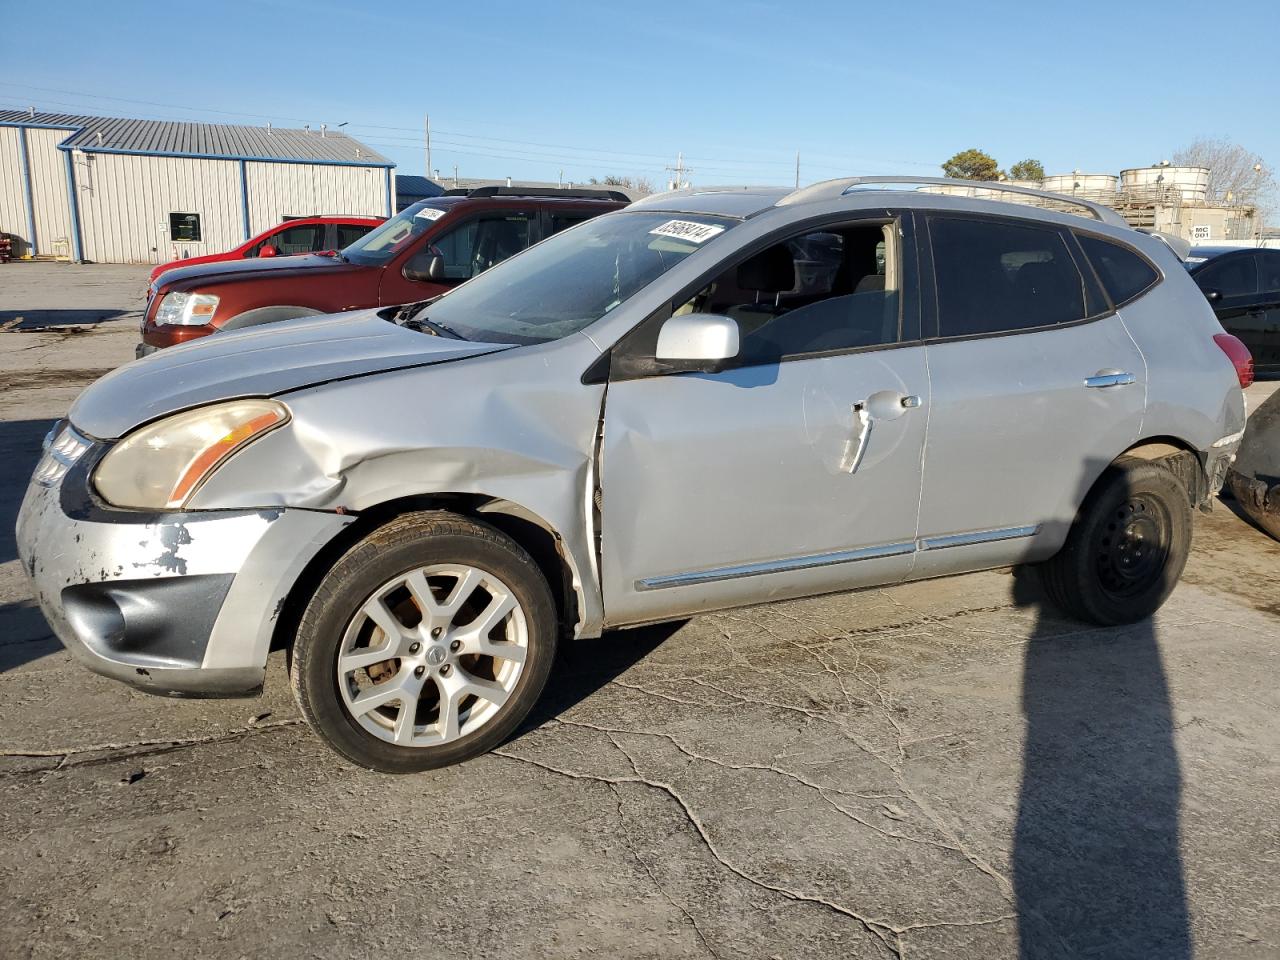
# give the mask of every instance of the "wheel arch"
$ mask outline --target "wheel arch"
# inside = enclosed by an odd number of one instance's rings
[[[1209,478],[1206,467],[1206,455],[1186,440],[1171,434],[1145,438],[1128,447],[1120,456],[1151,461],[1161,460],[1186,488],[1193,507],[1204,508],[1211,498]]]
[[[231,330],[291,319],[321,315],[323,311],[315,308],[298,305],[272,305],[247,310],[218,325],[220,330]]]
[[[408,513],[433,510],[450,512],[486,523],[508,536],[528,552],[546,579],[554,598],[562,635],[571,636],[577,633],[582,619],[582,606],[577,578],[567,552],[561,548],[562,537],[550,524],[521,505],[505,499],[473,493],[432,493],[405,497],[380,503],[360,511],[355,521],[348,525],[313,557],[295,581],[282,604],[272,635],[271,650],[287,649],[291,644],[304,610],[325,575],[341,555],[373,531]]]

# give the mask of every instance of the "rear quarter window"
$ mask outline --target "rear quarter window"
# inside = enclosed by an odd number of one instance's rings
[[[1159,278],[1159,274],[1145,259],[1123,245],[1089,235],[1077,234],[1077,238],[1113,304],[1120,306],[1135,299],[1154,285]]]

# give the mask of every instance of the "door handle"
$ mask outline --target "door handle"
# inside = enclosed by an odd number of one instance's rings
[[[1091,388],[1103,388],[1133,384],[1137,379],[1132,373],[1116,370],[1100,370],[1094,375],[1084,379],[1084,386]]]
[[[923,406],[922,398],[917,395],[905,395],[891,391],[880,391],[852,405],[853,421],[853,434],[845,443],[839,465],[841,471],[852,474],[857,471],[869,442],[875,422],[879,420],[896,420],[910,410]]]
[[[860,464],[872,430],[873,422],[865,401],[853,404],[852,409],[854,416],[854,435],[846,441],[838,469],[851,474],[855,472]]]

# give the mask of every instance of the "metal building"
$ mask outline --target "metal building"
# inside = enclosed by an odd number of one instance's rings
[[[14,237],[14,256],[63,257],[80,262],[153,263],[226,250],[288,217],[325,214],[390,216],[395,208],[394,163],[358,141],[335,131],[143,120],[0,110],[0,232]]]

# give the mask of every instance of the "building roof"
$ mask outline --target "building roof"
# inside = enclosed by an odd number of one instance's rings
[[[435,181],[423,176],[396,174],[396,185],[397,195],[413,196],[419,199],[439,196],[444,193],[445,188]]]
[[[236,159],[388,167],[394,166],[393,162],[360,142],[340,132],[190,122],[130,119],[83,115],[45,113],[37,111],[0,109],[0,126],[23,126],[65,128],[70,134],[60,145],[87,152]]]

